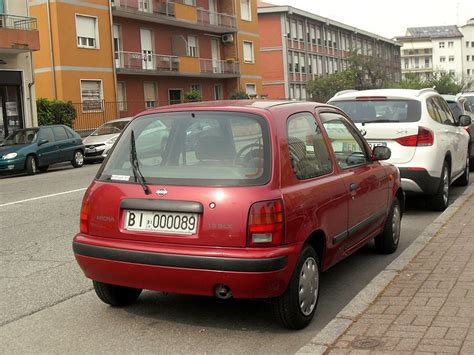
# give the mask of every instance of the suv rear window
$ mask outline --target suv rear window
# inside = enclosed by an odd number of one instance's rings
[[[421,105],[419,101],[413,100],[391,99],[379,99],[375,100],[354,100],[334,101],[329,103],[340,108],[356,123],[369,122],[416,122],[420,120],[421,116]]]
[[[201,186],[245,186],[262,185],[270,181],[271,159],[268,125],[264,118],[256,115],[236,112],[195,111],[187,112],[151,114],[133,120],[123,133],[106,162],[98,174],[99,180],[114,180],[114,175],[126,180],[134,181],[130,160],[131,142],[131,132],[134,132],[137,155],[140,169],[147,183],[158,184]]]

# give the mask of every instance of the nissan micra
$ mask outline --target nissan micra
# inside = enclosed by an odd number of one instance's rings
[[[92,279],[97,296],[104,302],[113,306],[125,306],[133,303],[144,289],[168,292],[221,297],[271,299],[277,319],[287,328],[300,329],[308,325],[314,315],[318,300],[320,274],[373,239],[377,250],[382,253],[394,253],[399,242],[404,200],[398,168],[378,161],[391,158],[389,147],[379,146],[371,150],[359,132],[341,110],[324,104],[277,101],[225,101],[170,106],[147,111],[130,122],[116,142],[84,196],[80,217],[80,232],[74,237],[73,248],[77,261],[87,277]],[[167,134],[158,134],[154,140],[150,139],[157,126],[166,128]]]

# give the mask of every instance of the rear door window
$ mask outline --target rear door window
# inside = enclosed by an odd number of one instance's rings
[[[136,119],[131,123],[121,137],[100,174],[101,179],[109,179],[114,175],[127,175],[133,182],[133,174],[130,163],[131,131],[134,132],[136,149],[140,168],[147,182],[176,185],[217,186],[245,186],[262,185],[269,181],[271,166],[270,139],[266,120],[260,116],[238,112],[218,112],[199,111],[191,112],[151,114]]]
[[[287,122],[288,148],[292,168],[297,178],[301,180],[308,179],[327,174],[332,173],[332,165],[328,148],[325,141],[320,128],[316,123],[314,116],[308,112],[296,114],[290,117]]]
[[[360,98],[362,99],[347,100],[328,102],[331,104],[340,108],[356,123],[369,122],[416,122],[420,120],[421,116],[421,106],[420,102],[415,100],[395,99],[370,99]]]
[[[61,141],[69,139],[68,134],[67,136],[66,130],[62,127],[54,127],[52,128],[54,135],[56,141]]]

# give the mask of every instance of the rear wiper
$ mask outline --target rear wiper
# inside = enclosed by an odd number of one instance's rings
[[[361,122],[362,126],[363,126],[368,123],[386,123],[397,122],[401,122],[398,120],[382,119],[378,120],[371,120],[363,121]]]
[[[151,192],[146,183],[145,179],[142,174],[140,170],[136,149],[134,132],[132,129],[131,134],[131,142],[130,161],[133,173],[136,181],[139,182],[143,189],[145,194],[147,195],[151,194]]]

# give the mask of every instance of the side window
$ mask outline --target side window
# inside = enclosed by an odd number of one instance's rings
[[[50,128],[41,128],[39,134],[39,141],[43,140],[47,140],[49,142],[53,142],[55,141],[52,129]]]
[[[62,127],[52,127],[52,128],[56,142],[57,141],[67,140],[68,138],[68,136],[65,129]]]
[[[427,105],[427,109],[430,116],[433,120],[439,123],[442,123],[442,120],[439,111],[435,102],[434,101],[433,97],[431,97],[427,99],[426,103]]]
[[[442,112],[443,121],[442,123],[447,125],[451,125],[455,126],[455,123],[453,115],[448,105],[445,100],[440,97],[436,97],[440,108]]]
[[[327,174],[333,171],[329,152],[320,128],[316,123],[315,118],[310,112],[305,113],[299,113],[292,116],[288,119],[287,126],[289,155],[293,170],[297,178],[301,180],[308,179]]]
[[[467,112],[471,112],[472,113],[473,111],[471,106],[469,102],[467,101],[465,101],[463,105],[464,106],[464,110]]]
[[[362,140],[355,130],[346,120],[343,116],[333,113],[321,113],[320,115],[323,122],[323,125],[330,139],[339,166],[344,169],[368,163],[370,161],[366,150]]]

